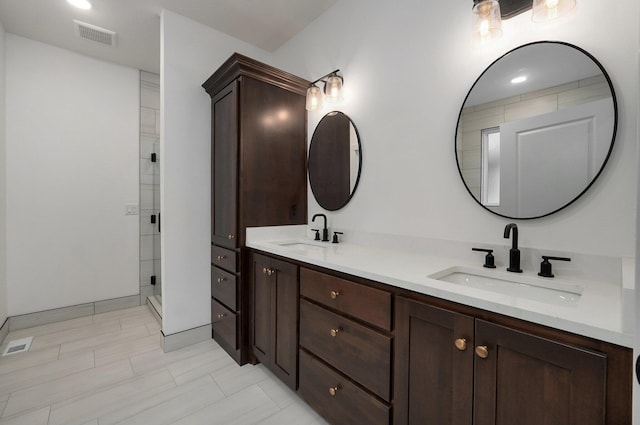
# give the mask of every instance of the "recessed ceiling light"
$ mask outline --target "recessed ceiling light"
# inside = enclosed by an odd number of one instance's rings
[[[91,3],[87,0],[67,0],[68,3],[76,7],[84,10],[88,10],[92,7]]]
[[[521,76],[519,76],[512,79],[511,82],[513,84],[518,84],[526,81],[527,79],[527,77],[523,75]]]

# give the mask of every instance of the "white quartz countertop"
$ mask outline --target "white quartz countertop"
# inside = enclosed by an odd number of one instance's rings
[[[548,285],[575,285],[582,288],[582,293],[577,302],[560,305],[495,292],[429,278],[451,268],[463,268],[468,271],[487,274],[494,270],[497,277],[505,274],[504,268],[483,269],[481,261],[473,263],[457,259],[387,248],[379,245],[375,246],[345,242],[337,244],[317,242],[306,238],[306,230],[301,226],[284,226],[275,228],[262,228],[248,229],[246,245],[251,248],[294,260],[401,288],[551,327],[627,347],[633,347],[633,334],[624,330],[622,317],[623,291],[620,282],[591,281],[584,279],[574,280],[564,277],[560,280],[543,279]],[[540,279],[533,270],[525,270],[520,279]]]

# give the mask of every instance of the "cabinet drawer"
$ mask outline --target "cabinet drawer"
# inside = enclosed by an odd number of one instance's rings
[[[331,365],[387,401],[390,399],[391,363],[391,338],[347,318],[329,311],[304,300],[300,300],[300,345],[313,353]]]
[[[215,340],[233,350],[238,350],[237,337],[237,314],[229,310],[217,301],[212,298],[211,302],[212,322],[213,336]]]
[[[212,264],[233,273],[237,271],[236,252],[219,246],[212,246],[211,261]]]
[[[391,330],[391,308],[392,298],[390,293],[363,285],[311,270],[301,268],[300,279],[300,295],[308,298],[357,318],[361,319],[386,330]]]
[[[300,362],[299,371],[299,393],[304,400],[332,424],[339,425],[365,424],[370,425],[388,425],[390,421],[390,414],[389,407],[377,400],[344,377],[301,349],[299,355]],[[330,392],[330,388],[335,390],[334,395]]]
[[[237,303],[236,276],[217,267],[211,266],[211,290],[212,296],[232,310],[237,311]]]

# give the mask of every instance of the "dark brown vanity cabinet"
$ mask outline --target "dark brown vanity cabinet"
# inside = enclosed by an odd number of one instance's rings
[[[291,388],[295,390],[297,386],[298,324],[298,276],[299,266],[290,263],[252,252],[251,272],[252,292],[252,344],[255,357]]]
[[[392,296],[389,292],[301,267],[300,274],[300,343],[299,393],[312,407],[323,415],[331,424],[353,424],[358,423],[374,425],[390,424],[391,399],[392,313]]]
[[[630,422],[630,381],[620,370],[630,358],[629,350],[567,334],[570,343],[562,341],[563,337],[552,339],[525,330],[513,328],[409,299],[398,297],[396,301],[395,405],[394,410],[394,425],[433,423],[459,425],[467,424],[482,425],[505,424],[533,425],[546,424],[569,425],[611,425]],[[530,325],[533,331],[546,329]],[[602,346],[602,351],[594,349],[593,344]],[[626,386],[629,394],[623,394]]]
[[[245,246],[245,228],[257,226],[305,224],[307,220],[306,137],[307,122],[305,104],[307,81],[239,54],[234,54],[202,85],[212,99],[211,121],[212,135],[212,195],[211,199],[212,227],[212,319],[213,337],[240,364],[246,363],[250,357],[249,340],[249,291],[243,275],[249,267]]]

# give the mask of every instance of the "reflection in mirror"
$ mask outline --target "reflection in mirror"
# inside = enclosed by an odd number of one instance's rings
[[[326,210],[332,211],[340,209],[348,203],[356,189],[359,179],[362,161],[359,135],[355,126],[348,116],[340,112],[334,111],[325,115],[318,124],[313,134],[309,150],[308,168],[310,185],[315,198],[319,205]]]
[[[487,68],[473,85],[461,109],[456,132],[456,158],[461,176],[469,192],[477,202],[490,211],[508,218],[530,219],[549,215],[569,205],[587,190],[604,168],[614,143],[617,124],[617,108],[614,91],[609,78],[603,68],[590,54],[575,46],[559,42],[538,42],[521,46],[504,55]]]

